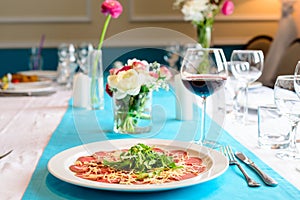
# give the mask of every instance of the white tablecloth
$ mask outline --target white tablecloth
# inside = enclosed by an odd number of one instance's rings
[[[0,97],[0,153],[1,155],[13,148],[13,152],[8,156],[0,160],[0,199],[21,199],[22,196],[28,184],[40,157],[52,134],[60,122],[62,117],[65,112],[71,95],[71,91],[63,90],[65,91],[58,91],[51,96],[31,97]]]
[[[37,163],[54,130],[55,130],[67,108],[69,98],[71,97],[71,91],[63,90],[65,91],[59,91],[53,95],[45,97],[0,97],[0,103],[1,107],[0,112],[0,155],[13,148],[13,152],[10,155],[0,160],[0,199],[20,199],[25,191]],[[272,150],[259,149],[257,145],[257,124],[255,121],[256,117],[254,113],[252,117],[254,122],[246,126],[236,123],[232,123],[229,116],[225,122],[224,128],[240,142],[249,149],[281,175],[294,185],[300,190],[300,172],[296,171],[295,167],[300,161],[284,161],[277,158],[273,155],[277,152]],[[252,95],[258,100],[262,98],[273,98],[271,91],[264,88],[253,91]]]

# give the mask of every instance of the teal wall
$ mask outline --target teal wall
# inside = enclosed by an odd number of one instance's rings
[[[103,48],[103,64],[105,69],[112,63],[116,60],[119,60],[123,62],[130,58],[144,59],[150,62],[156,61],[163,64],[166,64],[163,58],[166,52],[163,47],[159,47],[155,48],[151,47],[147,48],[135,47],[127,47],[129,48],[121,47],[116,47],[112,48]],[[16,49],[0,49],[0,78],[7,73],[15,73],[19,71],[24,71],[29,70],[28,64],[31,52],[31,48],[20,48]],[[58,61],[57,48],[45,48],[42,52],[44,63],[43,70],[56,70]],[[225,46],[214,46],[219,48],[223,48],[227,59],[229,61],[232,50],[237,49],[242,49],[245,47],[242,45],[227,45]]]

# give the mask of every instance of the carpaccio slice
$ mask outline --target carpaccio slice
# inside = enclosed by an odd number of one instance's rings
[[[116,170],[107,166],[103,165],[103,160],[118,161],[120,153],[128,151],[128,149],[124,149],[119,151],[115,151],[105,152],[104,151],[96,152],[92,155],[79,157],[74,164],[69,167],[70,170],[75,173],[76,176],[81,178],[93,181],[115,184],[151,184],[164,183],[183,180],[195,177],[206,170],[206,167],[201,158],[197,157],[193,157],[189,156],[188,152],[183,150],[173,150],[167,151],[160,148],[154,147],[153,151],[167,155],[172,157],[177,166],[182,166],[177,169],[172,169],[164,170],[158,174],[151,177],[147,177],[142,179],[137,179],[138,174],[136,174],[132,171],[124,171]]]

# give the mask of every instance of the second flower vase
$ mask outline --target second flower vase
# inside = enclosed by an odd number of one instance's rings
[[[211,44],[211,40],[212,26],[208,25],[198,25],[197,28],[198,43],[203,47],[201,48],[209,48]]]

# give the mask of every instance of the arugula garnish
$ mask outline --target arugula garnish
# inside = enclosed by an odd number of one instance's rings
[[[175,169],[183,167],[181,166],[177,166],[173,160],[173,158],[162,153],[155,152],[152,147],[140,143],[134,146],[133,146],[126,152],[122,152],[120,155],[120,160],[115,162],[111,161],[103,160],[103,164],[117,170],[132,171],[138,174],[137,179],[143,179],[147,177],[151,177],[157,175],[164,170]]]

